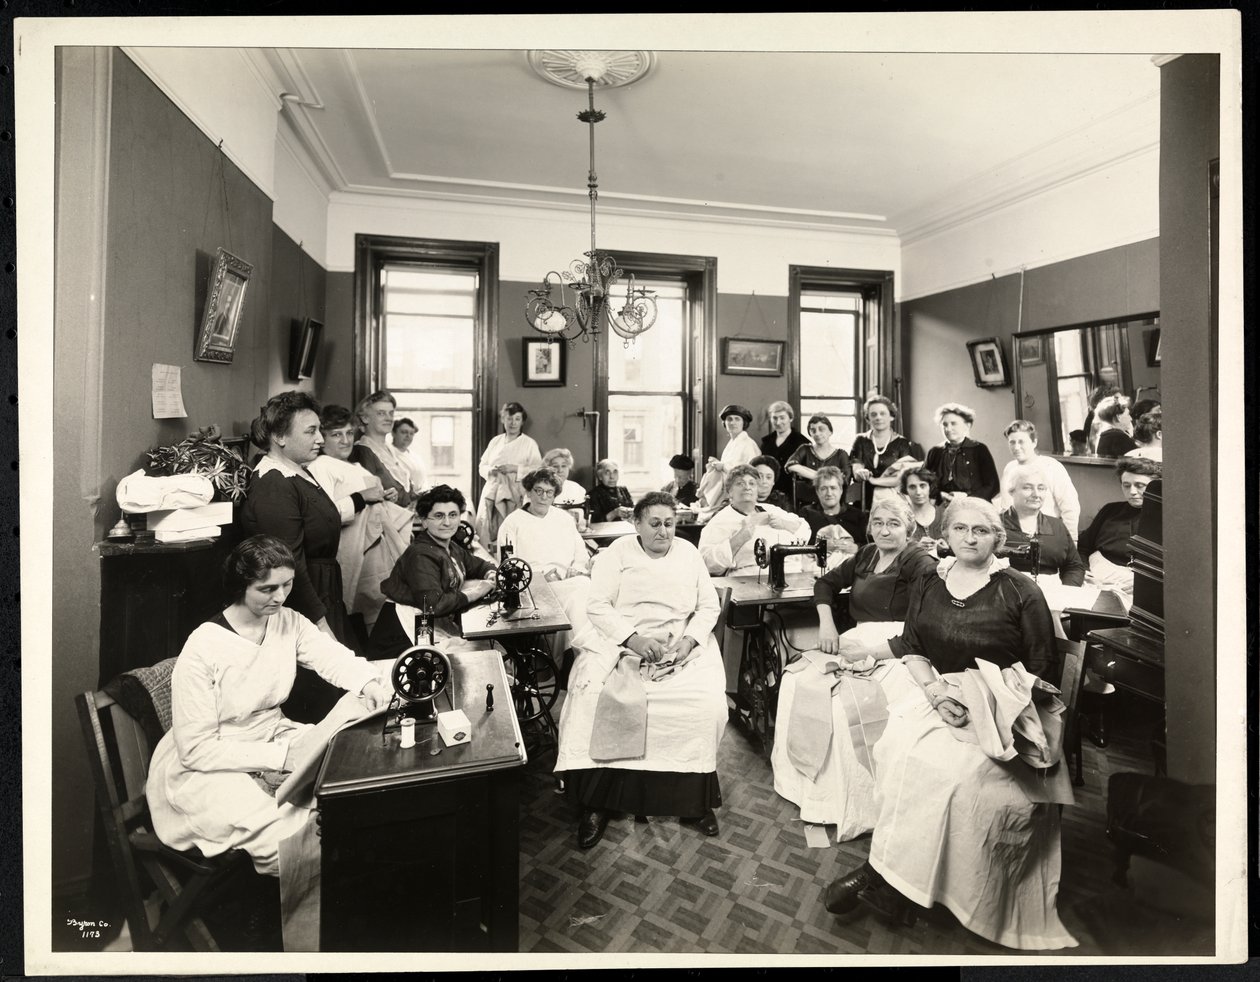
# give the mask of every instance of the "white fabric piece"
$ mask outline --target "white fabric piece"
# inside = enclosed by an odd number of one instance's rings
[[[120,480],[116,489],[116,499],[122,511],[133,514],[172,509],[195,507],[210,503],[215,489],[210,479],[202,474],[186,474],[158,477],[145,476],[144,470],[140,469]]]
[[[798,678],[795,672],[785,672],[780,680],[775,739],[771,755],[774,791],[782,797],[798,805],[802,822],[836,825],[836,842],[847,841],[870,832],[877,818],[873,776],[860,764],[850,736],[848,716],[840,698],[832,697],[832,733],[829,752],[817,777],[812,780],[798,771],[788,756],[787,741]],[[900,659],[888,659],[883,662],[868,679],[842,679],[838,684],[879,684],[889,704],[904,697],[910,688],[917,688]],[[872,622],[870,626],[860,625],[858,639],[866,643],[897,634],[898,622]],[[813,666],[842,661],[841,657],[814,650],[803,655]],[[843,636],[853,637],[857,629]]]
[[[1134,575],[1131,568],[1113,563],[1100,552],[1096,550],[1089,555],[1089,582],[1100,588],[1111,588],[1119,594],[1127,609],[1132,601]]]
[[[809,524],[805,519],[772,505],[762,503],[756,507],[788,525],[787,530],[776,529],[769,524],[757,527],[754,534],[740,549],[737,555],[731,555],[730,540],[743,525],[746,517],[729,505],[720,510],[702,530],[699,543],[700,553],[709,571],[715,575],[736,575],[759,572],[754,556],[754,541],[762,538],[768,545],[808,542],[811,534]],[[812,556],[788,556],[785,561],[785,572],[799,572],[806,568],[806,563],[816,564]]]
[[[172,727],[155,748],[145,789],[157,837],[177,850],[197,846],[208,857],[235,847],[249,851],[258,872],[277,875],[279,842],[300,829],[310,809],[278,803],[252,779],[249,772],[282,768],[291,743],[310,727],[287,719],[279,709],[292,688],[298,663],[312,669],[333,684],[357,694],[378,671],[294,610],[283,608],[271,617],[262,644],[256,645],[222,626],[206,622],[192,632],[177,660],[172,675]]]
[[[712,633],[718,614],[717,596],[697,549],[685,540],[675,539],[668,555],[654,560],[642,548],[636,535],[620,538],[596,558],[590,585],[589,630],[574,632],[573,644],[577,651],[561,716],[556,771],[599,767],[703,773],[716,771],[717,749],[727,721],[724,670],[720,652]],[[599,693],[616,665],[622,643],[633,633],[662,640],[690,636],[701,644],[683,669],[661,680],[645,682],[648,710],[646,749],[643,757],[616,761],[593,761],[589,755],[590,739]]]
[[[1051,493],[1042,503],[1041,511],[1045,514],[1061,518],[1071,538],[1075,543],[1079,533],[1080,507],[1079,495],[1064,465],[1056,459],[1038,454],[1029,461],[1043,469]],[[994,503],[1000,512],[1013,506],[1011,494],[1015,471],[1021,464],[1013,459],[1005,465],[1000,480],[1000,493]]]
[[[352,495],[378,483],[377,478],[360,465],[322,454],[308,465],[307,470],[338,507],[343,526],[352,522],[356,515]]]
[[[875,749],[876,777],[875,788],[876,818],[869,861],[888,883],[912,901],[927,908],[938,902],[949,908],[966,928],[985,938],[1011,948],[1039,950],[1073,947],[1078,944],[1060,921],[1056,908],[1061,865],[1058,804],[1033,804],[1008,769],[1023,764],[1002,764],[990,759],[976,745],[959,742],[916,686],[889,703],[889,724]]]

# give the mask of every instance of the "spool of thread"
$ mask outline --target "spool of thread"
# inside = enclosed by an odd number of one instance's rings
[[[405,718],[401,721],[400,736],[400,748],[411,748],[415,746],[415,720],[411,718]]]

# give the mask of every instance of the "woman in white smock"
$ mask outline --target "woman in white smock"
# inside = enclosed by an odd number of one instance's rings
[[[523,433],[523,427],[529,415],[519,402],[507,402],[501,409],[499,417],[504,431],[493,438],[480,459],[478,469],[481,478],[485,481],[477,513],[476,526],[478,537],[486,548],[493,552],[496,547],[498,530],[503,518],[522,505],[524,496],[520,481],[525,474],[541,465],[542,461],[540,450],[534,439]]]

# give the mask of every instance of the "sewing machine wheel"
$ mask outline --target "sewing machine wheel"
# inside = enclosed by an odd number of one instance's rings
[[[391,683],[396,694],[403,703],[413,703],[435,699],[445,688],[450,680],[452,668],[448,656],[437,648],[425,645],[419,645],[408,649],[398,656],[391,670]]]
[[[545,653],[537,649],[511,650],[504,657],[514,709],[518,719],[522,723],[534,721],[550,711],[558,696],[559,687],[557,674],[551,658]]]
[[[499,567],[498,576],[499,586],[506,591],[514,591],[519,592],[528,587],[532,579],[532,569],[528,562],[516,556],[509,556],[502,561]]]
[[[758,567],[763,568],[767,568],[769,564],[769,557],[767,545],[765,539],[758,537],[753,541],[753,552],[755,561]]]

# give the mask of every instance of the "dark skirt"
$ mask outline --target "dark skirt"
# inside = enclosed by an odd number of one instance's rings
[[[706,811],[720,807],[722,800],[717,773],[673,772],[630,770],[615,768],[572,769],[564,774],[569,794],[585,809],[598,809],[637,815],[700,818]]]
[[[298,722],[317,722],[323,719],[344,692],[325,680],[315,672],[299,665],[292,690],[282,709],[286,716]],[[354,649],[354,638],[350,631],[343,599],[341,570],[335,559],[308,559],[307,568],[312,585],[325,608],[327,623],[337,640]]]

